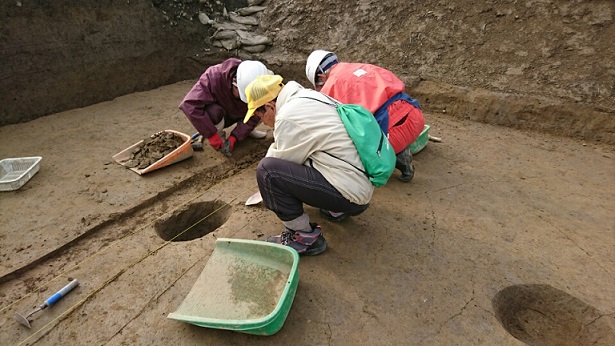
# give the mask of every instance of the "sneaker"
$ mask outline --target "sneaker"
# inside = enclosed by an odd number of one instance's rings
[[[250,133],[249,132],[249,136],[256,139],[261,139],[266,137],[267,133],[266,131],[263,131],[255,129]]]
[[[289,229],[284,230],[281,235],[273,236],[267,238],[267,242],[280,244],[288,246],[296,250],[301,255],[317,255],[325,251],[327,244],[320,227],[314,223],[310,223],[313,232],[294,231]]]
[[[339,222],[344,220],[348,217],[348,213],[338,212],[332,212],[324,209],[320,209],[320,214],[326,219],[333,222]]]
[[[403,150],[403,151],[396,155],[396,168],[400,170],[402,174],[397,178],[403,182],[408,182],[412,180],[414,175],[414,167],[412,163],[412,155],[409,149],[407,148]]]

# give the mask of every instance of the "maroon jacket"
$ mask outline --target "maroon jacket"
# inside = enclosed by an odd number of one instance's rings
[[[211,66],[201,75],[199,79],[182,101],[179,107],[186,115],[197,131],[207,139],[217,132],[214,125],[225,119],[225,128],[236,123],[236,128],[230,133],[239,141],[244,140],[259,122],[258,117],[253,117],[246,123],[242,123],[247,111],[247,104],[232,95],[232,81],[241,60],[234,58],[230,58],[217,65]]]

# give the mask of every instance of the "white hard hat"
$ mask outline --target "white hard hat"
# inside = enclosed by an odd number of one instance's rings
[[[318,73],[323,73],[336,63],[339,61],[335,53],[329,51],[323,50],[314,50],[309,56],[306,63],[306,76],[313,86],[316,86],[315,78]]]
[[[247,103],[247,98],[245,92],[246,87],[254,80],[259,76],[269,74],[273,74],[273,72],[269,71],[263,63],[256,61],[247,60],[240,63],[237,69],[236,78],[236,82],[239,93],[240,99],[245,103]]]

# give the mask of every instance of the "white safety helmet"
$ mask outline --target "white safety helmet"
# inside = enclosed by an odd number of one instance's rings
[[[247,98],[245,92],[246,87],[259,76],[269,74],[273,74],[273,72],[269,71],[264,64],[258,61],[247,60],[241,62],[237,68],[236,77],[236,83],[239,93],[240,99],[245,103],[247,103]]]
[[[306,63],[306,76],[311,83],[315,88],[316,84],[316,74],[323,73],[336,63],[339,61],[335,53],[329,51],[323,50],[314,50],[309,56]]]

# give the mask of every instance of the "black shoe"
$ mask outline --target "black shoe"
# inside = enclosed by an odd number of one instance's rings
[[[310,223],[312,230],[311,232],[294,231],[286,228],[280,235],[271,236],[266,239],[267,242],[275,243],[287,246],[293,248],[301,255],[307,255],[311,256],[319,254],[326,250],[327,246],[326,240],[322,234],[321,227],[314,223]]]
[[[344,220],[348,217],[348,213],[340,213],[342,214],[335,216],[331,214],[333,213],[329,211],[324,209],[320,209],[320,215],[324,217],[326,219],[333,222],[339,222]],[[337,213],[335,214],[340,214],[338,213]]]
[[[414,176],[414,167],[412,163],[412,155],[409,149],[407,148],[403,150],[403,151],[396,155],[396,168],[400,170],[402,174],[397,178],[403,182],[408,182],[412,180]]]
[[[317,255],[325,251],[327,247],[327,243],[323,235],[321,234],[320,234],[315,242],[312,244],[302,253],[300,255],[312,256]]]

